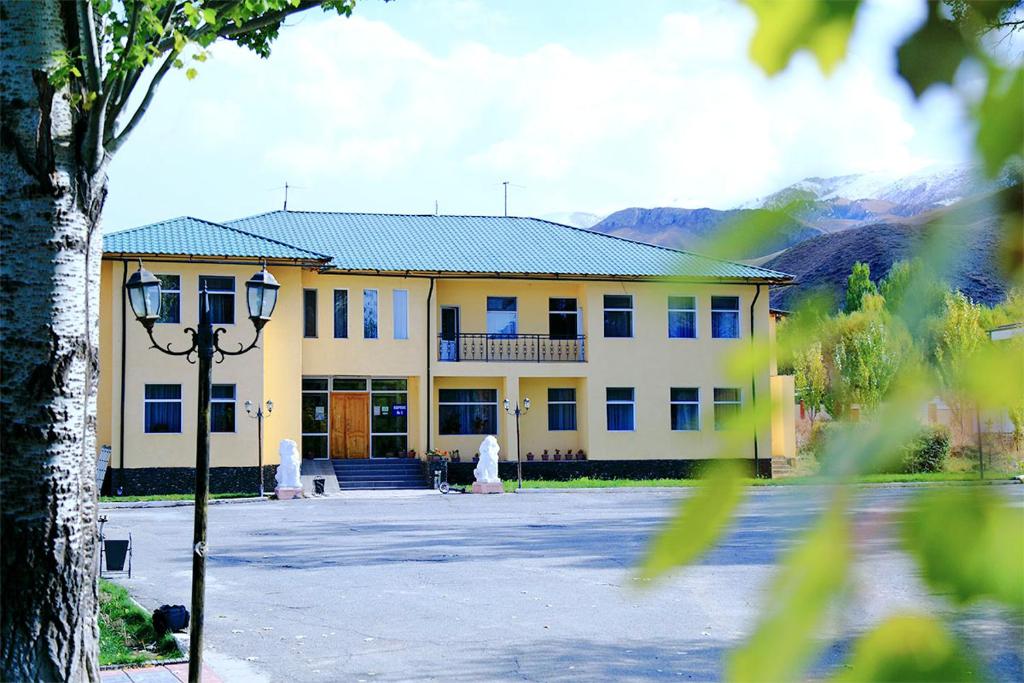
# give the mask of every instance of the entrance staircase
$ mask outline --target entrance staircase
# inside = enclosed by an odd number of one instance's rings
[[[338,459],[331,461],[341,490],[378,489],[421,489],[429,487],[423,464],[419,459],[389,458],[380,458],[376,459],[360,459],[348,460]]]

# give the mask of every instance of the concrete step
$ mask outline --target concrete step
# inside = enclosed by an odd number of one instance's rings
[[[418,484],[392,483],[375,482],[371,483],[347,482],[339,482],[339,485],[342,490],[378,490],[385,489],[389,490],[406,489],[425,489],[430,487],[424,482]]]

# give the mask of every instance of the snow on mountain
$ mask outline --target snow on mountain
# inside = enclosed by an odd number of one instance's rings
[[[556,212],[547,214],[541,216],[542,219],[561,224],[579,228],[588,229],[601,221],[603,217],[592,213],[584,212]]]

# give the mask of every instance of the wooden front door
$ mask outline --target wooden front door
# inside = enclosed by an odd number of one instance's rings
[[[369,393],[332,393],[331,398],[331,427],[330,446],[332,458],[369,458]]]

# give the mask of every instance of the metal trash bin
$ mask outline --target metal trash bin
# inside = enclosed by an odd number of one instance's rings
[[[315,495],[325,495],[325,487],[326,479],[323,477],[314,477],[313,482]]]
[[[125,565],[129,550],[129,540],[104,540],[104,552],[107,571],[111,571],[118,572],[125,571]]]

